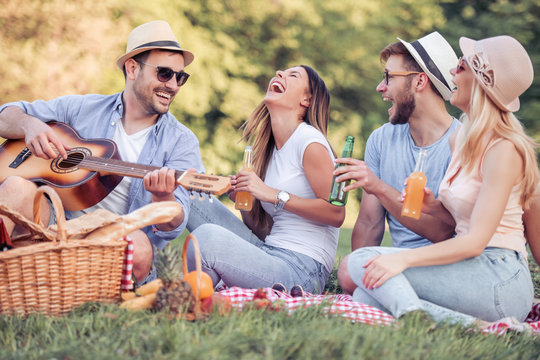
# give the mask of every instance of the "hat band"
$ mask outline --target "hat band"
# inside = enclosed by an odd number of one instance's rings
[[[132,51],[144,47],[176,47],[180,50],[182,50],[178,42],[174,41],[155,41],[153,42],[149,42],[138,46],[131,50]]]
[[[423,61],[430,72],[439,80],[450,90],[450,87],[443,76],[440,71],[424,48],[418,41],[413,41],[415,42],[410,43],[420,56]]]

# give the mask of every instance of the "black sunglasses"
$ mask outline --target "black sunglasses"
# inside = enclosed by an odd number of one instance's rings
[[[414,74],[420,74],[420,72],[414,71],[402,71],[390,72],[386,70],[385,70],[383,74],[383,78],[385,82],[386,85],[389,85],[389,81],[392,76],[406,76]]]
[[[168,67],[163,67],[145,63],[141,61],[136,61],[139,63],[145,65],[151,66],[157,68],[157,79],[161,82],[165,83],[169,81],[175,74],[176,76],[177,85],[180,87],[185,84],[188,79],[190,75],[183,71],[176,72]]]

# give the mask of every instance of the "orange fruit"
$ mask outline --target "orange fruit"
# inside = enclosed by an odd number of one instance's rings
[[[227,297],[218,293],[214,293],[209,297],[206,298],[201,301],[201,306],[202,310],[208,313],[215,311],[220,315],[224,315],[230,313],[232,310],[232,304],[231,300]]]
[[[214,292],[213,282],[210,276],[206,272],[201,272],[201,276],[200,280],[201,286],[199,291],[200,299],[204,299],[211,296]],[[183,280],[190,284],[194,295],[194,297],[196,293],[197,271],[193,271],[183,275]]]

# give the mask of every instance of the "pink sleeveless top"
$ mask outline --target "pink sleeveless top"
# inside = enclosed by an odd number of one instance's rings
[[[457,157],[457,152],[454,152],[450,163],[446,173],[439,187],[439,199],[454,218],[456,222],[456,231],[457,235],[463,235],[469,232],[470,220],[473,209],[478,197],[482,183],[482,168],[484,153],[480,167],[476,172],[469,174],[465,174],[461,170],[457,176],[455,175],[460,167],[460,163]],[[503,248],[519,251],[527,258],[526,243],[524,235],[524,228],[522,220],[523,209],[520,203],[520,199],[522,192],[521,184],[517,184],[512,189],[504,213],[498,226],[487,246]],[[495,144],[502,139],[497,139],[489,144],[486,151]],[[448,180],[455,176],[452,182],[450,185]]]

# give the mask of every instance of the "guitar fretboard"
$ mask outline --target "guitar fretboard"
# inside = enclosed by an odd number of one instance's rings
[[[97,171],[101,173],[112,173],[118,175],[140,178],[142,178],[149,172],[160,169],[157,167],[143,164],[131,163],[116,159],[102,158],[91,156],[86,156],[84,159],[72,165],[92,171]],[[183,171],[175,170],[175,178],[178,179],[183,173]],[[74,162],[69,159],[61,161],[64,163]]]

